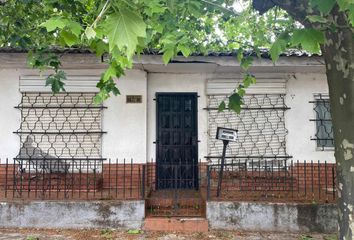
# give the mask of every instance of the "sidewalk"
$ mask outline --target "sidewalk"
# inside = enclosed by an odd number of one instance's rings
[[[230,239],[231,240],[336,240],[335,235],[315,234],[300,234],[278,233],[258,233],[240,232],[218,231],[213,231],[206,233],[196,233],[192,234],[176,233],[150,232],[139,232],[135,230],[128,232],[105,229],[106,230],[55,230],[33,229],[0,229],[0,240],[89,240],[93,239],[104,240],[113,240],[117,239],[122,240],[154,240],[152,239],[161,240],[210,240],[215,239],[226,240]]]

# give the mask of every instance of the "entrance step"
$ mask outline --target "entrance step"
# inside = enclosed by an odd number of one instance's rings
[[[148,217],[146,218],[145,219],[144,226],[144,230],[151,231],[168,231],[189,232],[208,232],[208,223],[207,219],[203,218],[182,218],[154,217]]]
[[[158,190],[160,191],[153,192],[150,197],[146,199],[146,216],[149,217],[179,217],[194,218],[205,217],[205,200],[201,196],[199,192],[194,190],[179,190],[176,192],[169,190]]]

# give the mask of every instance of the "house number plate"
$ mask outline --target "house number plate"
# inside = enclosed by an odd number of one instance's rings
[[[142,103],[142,95],[127,95],[126,98],[126,103]]]

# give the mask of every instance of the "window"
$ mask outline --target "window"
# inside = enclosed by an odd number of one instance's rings
[[[275,167],[280,166],[290,157],[286,151],[286,140],[287,130],[285,126],[285,112],[288,108],[285,103],[285,94],[253,94],[251,95],[246,95],[243,100],[244,102],[243,109],[239,115],[231,111],[218,112],[218,104],[222,101],[228,101],[228,95],[209,95],[208,100],[208,126],[209,130],[208,149],[208,157],[211,161],[220,159],[222,155],[223,142],[215,139],[217,127],[220,126],[228,128],[237,129],[239,137],[238,141],[229,143],[226,153],[228,157],[227,161],[232,161],[232,159],[241,159],[241,161],[245,161],[248,168],[258,168],[265,169],[273,164]]]
[[[39,169],[52,172],[66,172],[72,169],[76,171],[86,167],[90,164],[90,168],[97,169],[98,166],[91,166],[91,161],[97,165],[96,161],[102,159],[101,152],[101,141],[102,133],[101,114],[103,106],[94,105],[93,101],[94,93],[62,93],[54,95],[51,93],[45,93],[23,92],[21,102],[16,108],[21,109],[21,123],[20,127],[15,133],[19,135],[21,144],[18,156],[16,158],[23,168],[37,171]]]
[[[334,148],[333,133],[332,123],[330,111],[330,104],[328,95],[320,94],[315,94],[315,101],[313,101],[314,105],[315,117],[316,118],[311,120],[315,122],[316,131],[315,134],[315,138],[311,139],[316,141],[316,145],[318,150],[330,150]]]

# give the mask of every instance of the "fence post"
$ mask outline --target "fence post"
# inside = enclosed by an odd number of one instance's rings
[[[142,180],[141,195],[141,199],[144,200],[145,198],[145,179],[146,165],[144,165],[146,164],[142,165]]]
[[[5,198],[7,198],[7,193],[8,185],[7,187],[8,183],[8,158],[6,158],[5,173]],[[0,160],[1,162],[1,158]]]
[[[332,168],[332,187],[333,191],[332,189],[333,195],[333,201],[336,197],[336,193],[335,178],[335,171],[333,165]]]
[[[211,176],[210,171],[210,167],[211,166],[207,165],[207,199],[209,202],[210,198],[210,186],[211,188],[210,183],[210,174]]]

